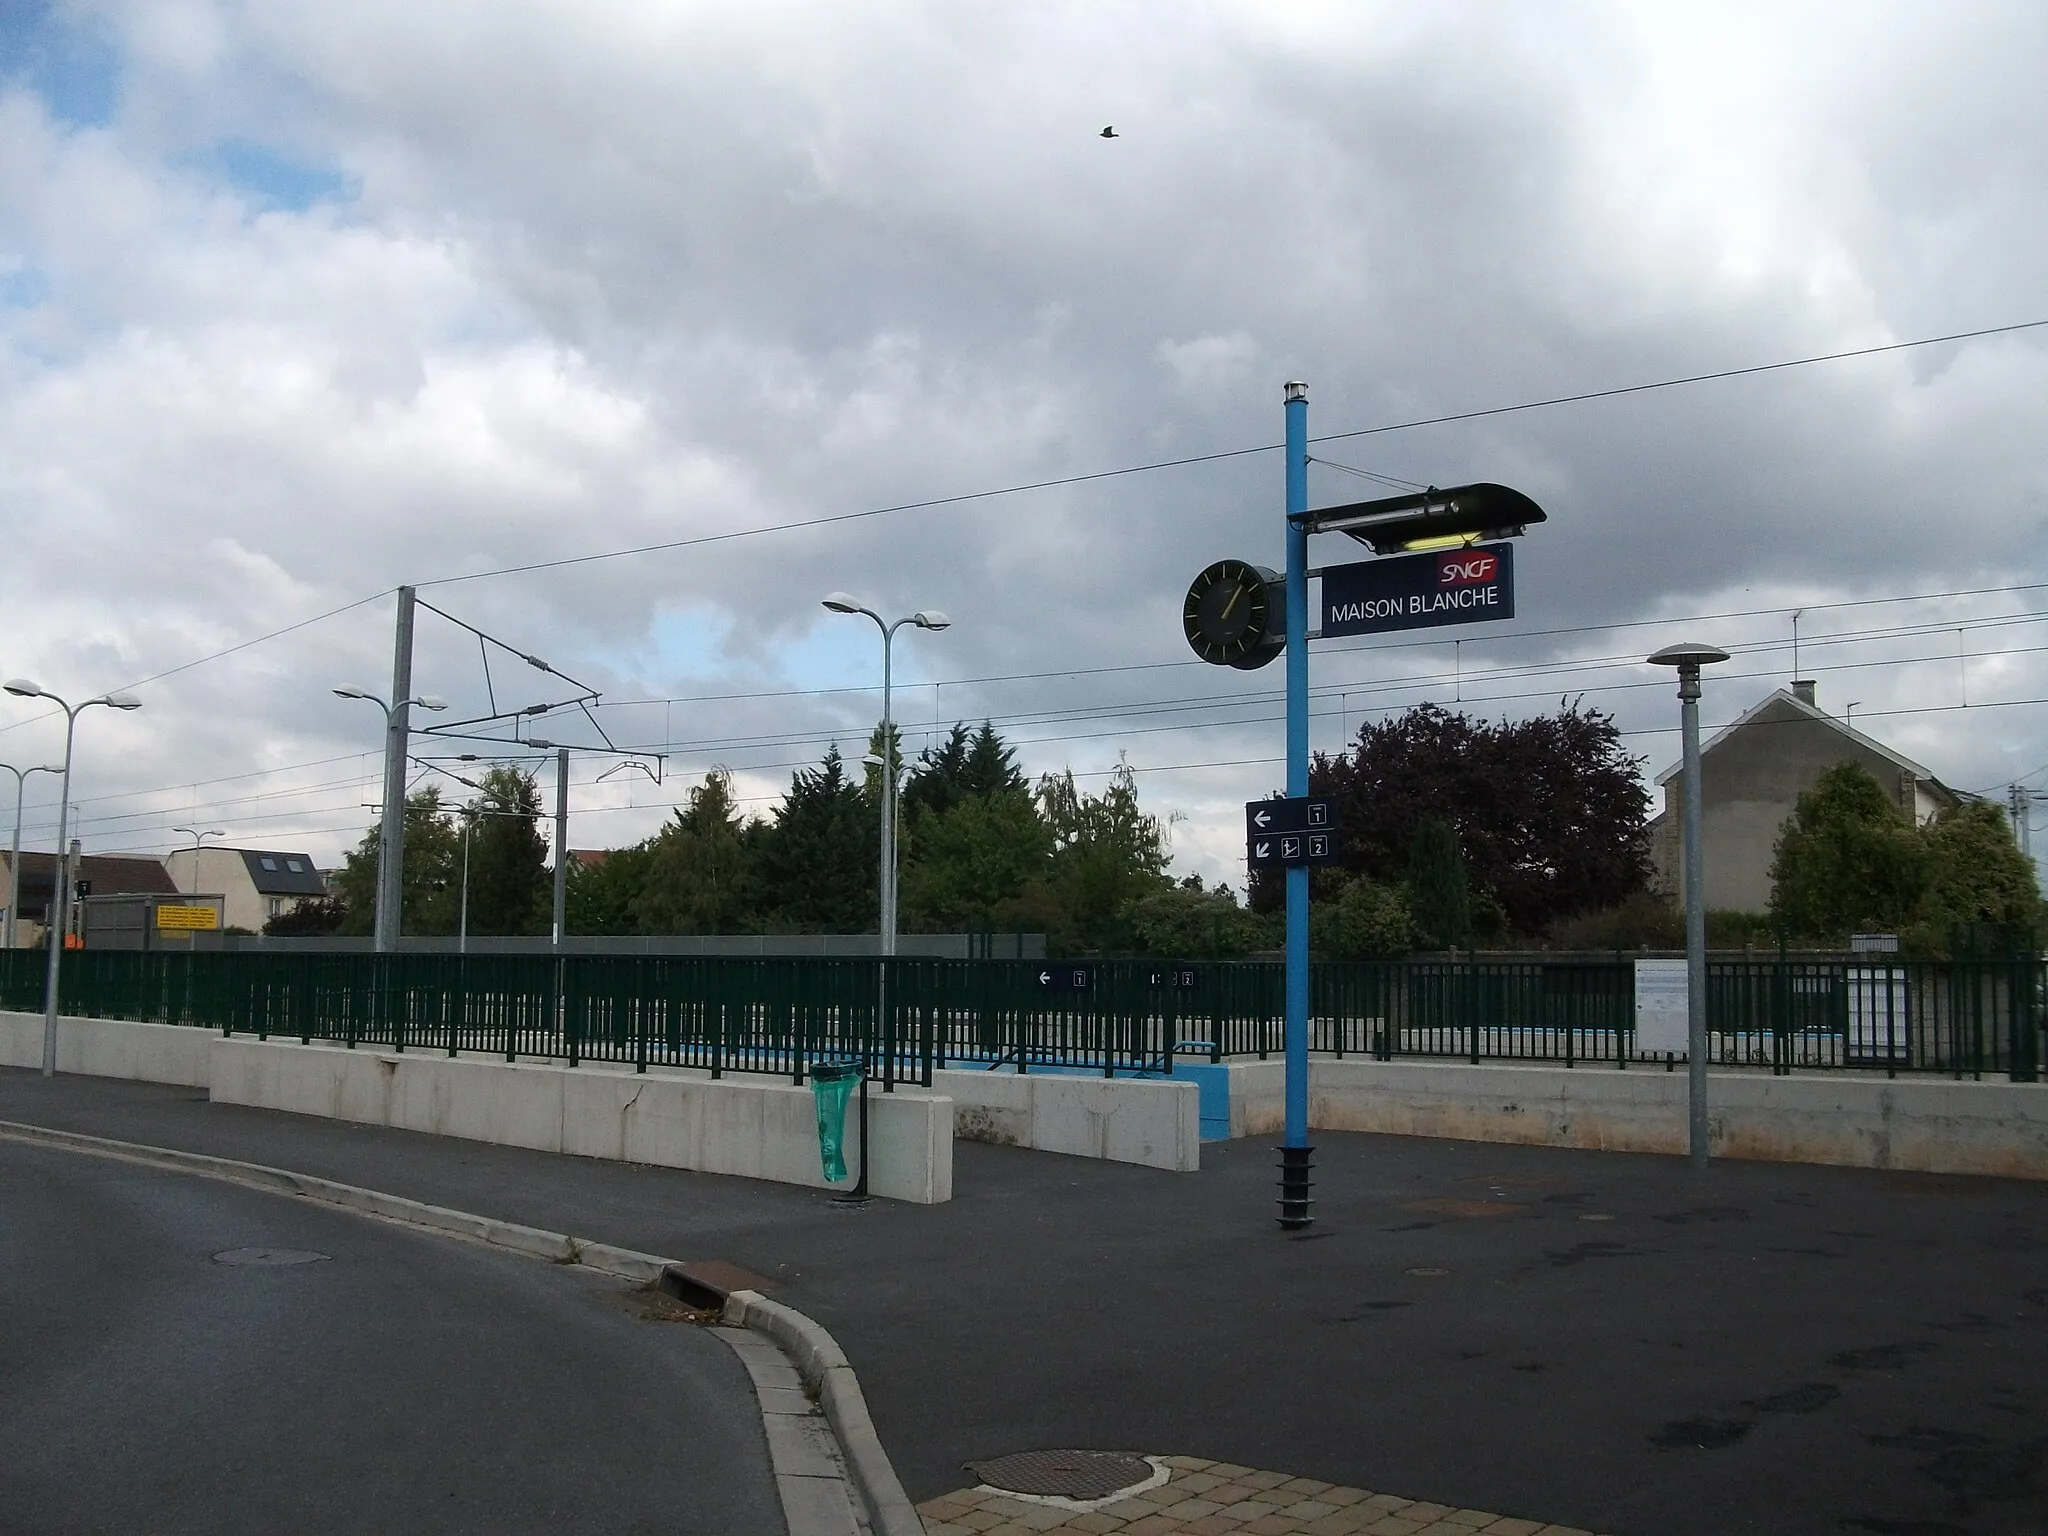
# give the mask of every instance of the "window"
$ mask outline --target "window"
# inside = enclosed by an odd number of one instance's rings
[[[299,859],[286,859],[286,868],[289,873],[300,874],[304,872],[304,865]]]
[[[262,856],[259,860],[260,867],[267,872],[276,872],[278,867],[276,860],[269,856]]]

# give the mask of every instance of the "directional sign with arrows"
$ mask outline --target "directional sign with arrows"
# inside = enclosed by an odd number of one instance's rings
[[[1041,967],[1037,975],[1037,984],[1043,991],[1089,991],[1093,990],[1094,966],[1086,964],[1050,962]]]
[[[1323,797],[1292,798],[1246,802],[1247,862],[1251,868],[1265,868],[1333,863],[1338,852],[1331,801]]]

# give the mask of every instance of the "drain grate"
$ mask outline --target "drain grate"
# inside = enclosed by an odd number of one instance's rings
[[[1046,1450],[1021,1453],[967,1465],[985,1485],[1010,1493],[1078,1500],[1103,1499],[1154,1480],[1155,1472],[1151,1464],[1137,1455],[1083,1450]]]
[[[214,1262],[232,1266],[287,1266],[326,1261],[331,1256],[313,1251],[263,1247],[247,1247],[219,1252],[212,1256]]]

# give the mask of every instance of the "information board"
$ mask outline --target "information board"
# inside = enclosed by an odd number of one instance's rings
[[[1634,962],[1635,1046],[1638,1051],[1686,1054],[1689,1044],[1687,961],[1680,959],[1639,959]]]
[[[220,928],[220,916],[218,910],[211,906],[187,905],[158,905],[155,910],[156,927],[160,931],[212,931]]]

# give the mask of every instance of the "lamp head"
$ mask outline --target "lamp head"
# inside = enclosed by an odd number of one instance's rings
[[[411,701],[426,711],[433,712],[443,712],[447,707],[446,701],[436,695],[422,695]]]
[[[348,699],[362,699],[375,700],[376,696],[367,690],[359,687],[351,686],[336,687],[331,690],[334,695]]]
[[[1701,643],[1679,643],[1662,649],[1646,659],[1651,664],[1696,670],[1702,666],[1729,660],[1729,653],[1717,647]]]
[[[864,611],[864,607],[857,598],[843,591],[835,591],[826,595],[822,600],[822,605],[834,612],[852,614],[856,614]]]
[[[952,622],[948,616],[937,610],[922,610],[912,615],[912,622],[917,626],[926,630],[939,631],[948,628]]]
[[[38,684],[24,678],[15,678],[7,681],[1,686],[9,694],[21,697],[33,698],[42,696],[44,691]]]
[[[139,710],[142,706],[142,701],[132,693],[124,692],[116,692],[105,695],[94,701],[115,709],[125,711]]]

